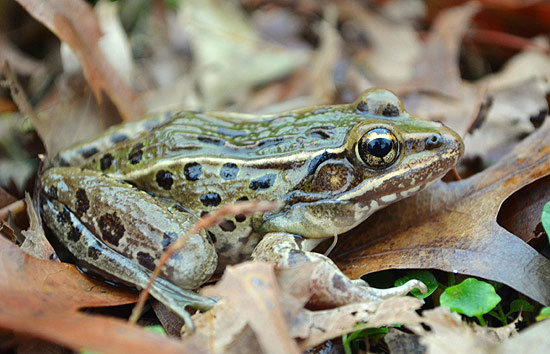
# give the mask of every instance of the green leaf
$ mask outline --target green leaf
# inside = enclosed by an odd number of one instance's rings
[[[380,338],[388,333],[388,327],[382,327],[380,328],[369,328],[342,335],[342,342],[345,354],[350,354],[354,352],[351,345],[355,341],[359,339],[362,340],[367,341],[369,337],[374,338]]]
[[[519,299],[515,299],[510,305],[510,313],[521,312],[533,312],[534,310],[534,306],[527,301],[525,300]]]
[[[410,273],[400,278],[395,281],[394,286],[399,286],[404,284],[408,281],[414,279],[422,281],[428,288],[428,290],[424,295],[417,289],[412,290],[411,293],[414,296],[421,299],[427,298],[429,296],[438,288],[439,284],[434,275],[430,272],[426,270],[418,270]]]
[[[550,307],[543,307],[540,312],[538,316],[536,317],[536,321],[539,321],[550,318]]]
[[[151,325],[146,327],[145,326],[145,330],[158,334],[165,336],[166,336],[166,333],[164,329],[161,325]]]
[[[543,208],[541,219],[542,225],[550,242],[550,202],[548,202]]]
[[[472,278],[468,278],[459,284],[448,288],[443,292],[440,298],[441,305],[447,307],[452,311],[471,317],[478,317],[491,311],[501,300],[500,296],[496,292],[493,286],[485,282]]]

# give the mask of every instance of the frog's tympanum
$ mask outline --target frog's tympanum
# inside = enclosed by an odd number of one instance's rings
[[[350,230],[381,208],[417,192],[438,179],[456,164],[463,151],[462,141],[457,134],[440,123],[414,118],[406,112],[400,100],[388,90],[373,89],[367,91],[353,104],[322,106],[266,116],[255,116],[226,113],[184,112],[155,117],[114,127],[96,139],[61,152],[53,161],[54,166],[43,174],[41,209],[44,221],[60,244],[75,258],[83,269],[98,272],[111,279],[143,288],[163,251],[201,217],[222,205],[245,200],[279,200],[284,205],[279,211],[228,217],[216,226],[190,237],[183,248],[170,259],[151,290],[151,294],[187,320],[185,306],[209,309],[216,301],[197,295],[194,291],[227,265],[251,258],[270,261],[281,267],[316,261],[322,264],[314,272],[315,292],[310,302],[315,307],[335,306],[351,302],[380,299],[404,293],[424,285],[416,280],[392,289],[375,289],[360,280],[349,280],[327,257],[310,251],[319,241]]]

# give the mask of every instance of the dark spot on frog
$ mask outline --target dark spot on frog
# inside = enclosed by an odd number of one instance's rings
[[[76,152],[79,153],[82,157],[87,158],[88,158],[94,155],[99,151],[96,147],[92,146],[90,147],[88,147],[80,149]]]
[[[67,235],[68,240],[76,242],[79,240],[82,234],[82,231],[77,227],[71,227],[69,232]]]
[[[365,101],[360,101],[357,105],[356,109],[360,112],[368,112],[368,103]]]
[[[95,260],[99,259],[100,255],[101,255],[101,251],[97,245],[95,245],[93,246],[88,248],[88,252],[87,253],[89,258],[91,258]]]
[[[304,263],[308,261],[308,257],[307,256],[304,252],[300,250],[290,249],[288,253],[288,255],[287,262],[288,266],[293,266]]]
[[[250,199],[246,196],[244,196],[238,199],[236,200],[239,201],[247,201]]]
[[[322,128],[314,128],[305,133],[307,134],[314,138],[323,140],[328,139],[332,136],[331,134],[324,129]]]
[[[202,136],[198,136],[198,140],[204,143],[210,144],[218,146],[223,146],[225,143],[225,141],[221,139],[213,137],[200,135]]]
[[[131,164],[136,164],[140,162],[142,158],[143,152],[143,143],[137,143],[139,144],[134,145],[131,150],[128,156],[128,159]]]
[[[394,117],[399,116],[400,112],[399,113],[399,108],[393,104],[389,103],[383,108],[382,113],[382,115],[386,117]]]
[[[239,169],[237,165],[233,163],[226,163],[221,167],[220,172],[220,177],[225,180],[234,180],[237,176]]]
[[[122,223],[122,220],[117,216],[115,211],[115,213],[107,213],[101,216],[98,220],[98,226],[102,235],[102,240],[111,244],[118,247],[120,239],[124,236],[125,229]]]
[[[112,154],[108,153],[104,155],[103,155],[100,160],[100,167],[102,171],[106,170],[110,168],[114,159]]]
[[[170,190],[173,184],[173,177],[171,172],[164,170],[159,170],[156,175],[156,181],[159,186],[166,190]]]
[[[244,222],[246,220],[246,216],[242,214],[239,214],[235,216],[235,220],[238,222]]]
[[[57,214],[57,221],[60,223],[69,223],[71,220],[70,213],[69,209],[65,206],[63,206],[63,211]]]
[[[90,206],[90,204],[85,191],[84,188],[79,188],[77,192],[76,193],[75,212],[78,217],[80,217],[85,214],[88,210]]]
[[[168,246],[174,242],[177,237],[177,234],[173,232],[166,232],[163,234],[163,238],[161,242],[162,248],[164,252]]]
[[[191,181],[195,181],[199,179],[202,174],[202,167],[199,163],[193,162],[191,163],[187,163],[184,167],[184,174],[187,180]]]
[[[110,137],[110,141],[115,144],[125,141],[128,139],[128,136],[124,134],[119,133],[115,133]]]
[[[225,219],[221,221],[219,225],[222,230],[226,232],[230,232],[235,230],[236,226],[234,222],[230,220],[226,219]]]
[[[339,274],[334,274],[332,278],[332,283],[333,287],[341,291],[345,291],[346,289],[346,284],[345,284],[343,276],[342,276]]]
[[[263,176],[251,181],[249,188],[253,190],[263,189],[267,189],[271,187],[276,179],[276,175],[274,174],[268,174],[264,176]]]
[[[200,200],[204,206],[216,206],[220,204],[221,202],[221,198],[219,194],[217,193],[210,192],[210,193],[203,194],[200,198]]]
[[[258,147],[261,148],[266,148],[276,146],[284,142],[284,138],[280,137],[276,138],[270,138],[261,140],[258,144]]]
[[[57,188],[56,186],[52,186],[48,188],[48,187],[45,188],[45,192],[48,197],[53,200],[57,200],[58,198],[58,193]]]
[[[201,217],[203,217],[209,215],[210,213],[206,211],[201,211],[200,216]]]
[[[210,231],[207,231],[207,234],[210,238],[212,242],[212,243],[216,243],[217,242],[217,238],[216,238],[215,234]]]
[[[150,270],[154,270],[155,269],[154,258],[149,254],[141,251],[137,253],[137,259],[139,264]]]

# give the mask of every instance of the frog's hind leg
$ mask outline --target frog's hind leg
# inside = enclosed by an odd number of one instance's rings
[[[95,237],[66,206],[54,200],[42,200],[41,205],[43,218],[54,234],[67,235],[73,241],[64,243],[64,247],[77,259],[80,267],[85,271],[92,271],[113,279],[136,286],[142,289],[146,287],[152,274],[150,270],[123,256]],[[187,325],[192,329],[192,324],[189,313],[184,309],[188,306],[203,310],[209,309],[215,304],[216,300],[198,295],[195,291],[181,289],[163,278],[157,278],[153,283],[150,291],[151,295],[184,319]]]
[[[329,308],[357,302],[370,301],[379,301],[386,298],[406,294],[413,289],[417,288],[422,291],[426,290],[425,284],[417,280],[411,280],[401,286],[387,289],[379,289],[370,287],[367,283],[361,280],[351,280],[339,270],[332,260],[321,254],[302,250],[302,239],[291,234],[285,233],[273,233],[265,235],[252,254],[252,259],[267,261],[272,263],[281,268],[286,268],[309,262],[317,263],[311,276],[312,296],[308,304],[312,308]]]
[[[213,245],[204,233],[186,234],[197,218],[175,203],[152,196],[128,184],[97,172],[68,167],[48,169],[42,177],[41,205],[43,220],[52,231],[52,235],[80,262],[85,262],[87,267],[141,288],[145,287],[164,250],[176,239],[186,235],[186,245],[174,254],[161,269],[161,278],[154,285],[150,294],[180,315],[187,316],[183,308],[187,305],[201,309],[209,308],[214,300],[201,297],[192,292],[210,278],[216,268],[217,256]]]

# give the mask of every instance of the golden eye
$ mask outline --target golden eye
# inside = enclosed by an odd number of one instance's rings
[[[356,146],[356,151],[358,158],[362,161],[369,167],[373,169],[385,169],[395,162],[399,156],[400,150],[399,142],[394,134],[390,130],[383,128],[376,128],[369,131],[362,136]]]

